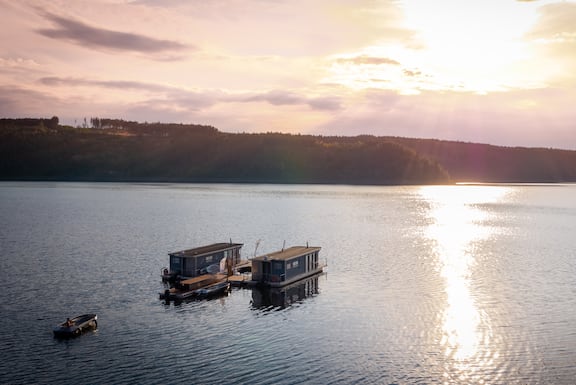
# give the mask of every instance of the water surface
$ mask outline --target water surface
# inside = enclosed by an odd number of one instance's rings
[[[3,346],[0,363],[0,384],[104,383],[149,384],[163,383],[354,384],[574,384],[576,366],[576,185],[356,187],[343,186],[111,184],[99,183],[4,183],[0,183],[0,248],[0,337]],[[243,257],[264,253],[280,249],[283,244],[322,246],[321,259],[328,263],[327,273],[288,290],[270,293],[235,288],[228,297],[166,306],[157,296],[164,288],[158,274],[168,263],[168,252],[228,240],[243,243]],[[73,340],[60,341],[52,337],[51,328],[68,316],[90,312],[98,313],[100,329]]]

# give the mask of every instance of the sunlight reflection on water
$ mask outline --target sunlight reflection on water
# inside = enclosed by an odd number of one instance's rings
[[[475,299],[475,294],[471,286],[471,276],[476,263],[474,252],[474,243],[489,237],[495,229],[483,225],[489,213],[479,208],[478,204],[495,203],[507,194],[507,188],[456,186],[427,186],[420,189],[420,194],[430,205],[431,223],[427,230],[427,236],[434,242],[437,270],[445,285],[445,306],[441,319],[442,335],[440,343],[451,367],[445,367],[445,375],[461,373],[460,379],[466,378],[465,373],[469,375],[475,371],[483,370],[493,365],[493,361],[499,357],[499,347],[493,343],[490,316]]]

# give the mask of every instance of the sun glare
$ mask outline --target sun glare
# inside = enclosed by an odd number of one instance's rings
[[[509,1],[496,2],[492,1],[479,2],[443,0],[432,2],[424,2],[417,0],[403,0],[401,6],[404,16],[404,27],[414,32],[414,40],[410,43],[390,45],[384,42],[380,45],[374,45],[357,52],[343,54],[334,58],[330,80],[354,89],[371,88],[395,89],[399,92],[412,94],[422,90],[447,90],[483,93],[506,90],[519,87],[534,87],[542,83],[543,79],[537,74],[527,72],[537,70],[529,65],[532,53],[524,37],[537,20],[536,5],[527,2]],[[368,57],[389,59],[389,62],[360,63],[344,60],[352,57]]]
[[[404,8],[407,26],[414,29],[423,45],[422,59],[436,75],[442,77],[446,86],[453,84],[462,84],[465,89],[481,92],[501,90],[514,81],[516,65],[529,58],[529,53],[522,38],[536,20],[534,9],[519,2],[482,2],[456,2],[447,0],[436,2],[423,2],[415,0],[404,0]]]
[[[444,280],[446,303],[442,318],[441,333],[442,337],[440,342],[447,358],[453,359],[460,370],[465,371],[472,362],[477,366],[481,363],[482,359],[496,353],[491,345],[490,320],[477,305],[471,283],[476,261],[474,249],[475,243],[490,236],[492,229],[482,224],[487,218],[488,213],[477,206],[481,204],[496,202],[506,193],[507,189],[491,186],[431,186],[420,189],[420,196],[430,204],[430,216],[432,222],[427,231],[429,237],[435,244],[436,261],[439,275]]]

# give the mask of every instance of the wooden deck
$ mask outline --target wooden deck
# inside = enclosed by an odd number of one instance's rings
[[[225,280],[226,276],[225,274],[217,274],[213,275],[209,274],[205,274],[199,276],[184,280],[180,282],[181,285],[196,286],[209,283],[209,282]]]
[[[252,265],[252,264],[251,260],[241,260],[240,262],[234,265],[234,269],[238,270],[247,269],[251,269]]]
[[[228,280],[232,286],[242,286],[246,284],[252,278],[248,275],[233,275],[228,277]]]

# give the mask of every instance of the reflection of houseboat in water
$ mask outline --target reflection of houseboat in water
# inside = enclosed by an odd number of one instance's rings
[[[316,275],[303,279],[286,286],[274,288],[252,288],[252,306],[255,308],[261,308],[276,307],[285,308],[303,300],[309,297],[316,296],[319,292],[319,288],[318,281],[321,273],[317,273]]]
[[[272,287],[282,287],[305,278],[322,272],[323,266],[319,261],[318,255],[321,247],[311,247],[307,246],[295,246],[271,253],[266,254],[252,259],[252,277],[249,284]]]

